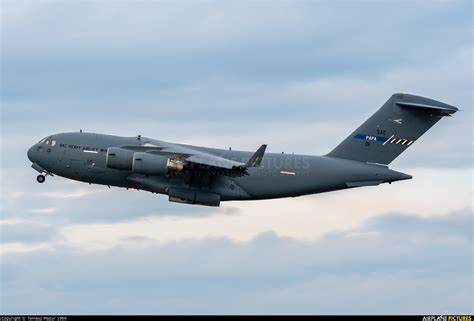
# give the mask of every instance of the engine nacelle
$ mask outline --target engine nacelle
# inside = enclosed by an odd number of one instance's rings
[[[166,157],[167,156],[153,154],[144,152],[138,152],[133,154],[132,170],[134,173],[150,175],[163,175],[175,172],[180,172],[184,169],[184,165],[182,161]]]
[[[219,207],[221,198],[221,195],[216,193],[188,189],[174,188],[170,188],[168,192],[170,202],[173,202],[189,204],[195,204],[202,205]]]
[[[132,168],[133,156],[134,152],[129,150],[117,147],[111,147],[107,149],[106,162],[106,166],[110,168],[122,170],[131,170]]]

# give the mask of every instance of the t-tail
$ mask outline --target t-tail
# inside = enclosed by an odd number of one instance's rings
[[[393,95],[380,109],[328,154],[326,156],[387,165],[413,144],[422,135],[442,118],[446,116],[450,116],[458,110],[458,108],[438,101],[423,97],[413,95],[397,93]]]

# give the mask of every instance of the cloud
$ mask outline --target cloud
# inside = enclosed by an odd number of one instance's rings
[[[56,229],[50,226],[44,225],[21,222],[17,224],[1,224],[1,232],[0,239],[2,243],[16,243],[14,242],[23,243],[35,243],[47,241],[51,240],[52,238],[56,236]]]
[[[313,80],[337,75],[377,79],[388,70],[423,65],[427,62],[437,62],[453,55],[461,47],[470,45],[472,25],[467,4],[461,3],[441,4],[401,3],[343,5],[309,4],[257,4],[245,3],[224,5],[198,4],[176,5],[163,3],[143,2],[138,6],[122,3],[80,3],[4,4],[3,65],[4,100],[18,102],[44,101],[48,103],[61,98],[74,105],[76,101],[86,104],[104,105],[102,99],[129,100],[133,104],[153,93],[164,101],[168,95],[214,81],[213,87],[224,81],[233,83],[233,87],[223,86],[214,92],[232,92],[235,83],[265,83],[275,85],[292,80]],[[446,21],[442,24],[419,24],[419,11],[432,21]],[[235,101],[243,108],[247,108],[245,94]],[[199,103],[209,95],[199,95],[193,104],[201,108]],[[403,16],[385,14],[391,10],[404,11]],[[224,103],[230,104],[240,96],[234,95]],[[348,36],[347,25],[353,30]],[[269,95],[260,95],[261,100]]]
[[[4,173],[5,180],[11,182],[3,194],[4,198],[2,213],[2,220],[19,220],[41,224],[55,228],[67,241],[83,248],[111,248],[121,239],[139,236],[161,241],[192,238],[225,237],[235,240],[248,240],[269,229],[281,235],[302,239],[316,239],[331,231],[344,231],[356,228],[366,219],[391,212],[406,213],[414,212],[421,217],[438,217],[444,213],[472,207],[472,169],[441,170],[437,169],[407,168],[406,172],[414,176],[413,180],[371,187],[293,198],[262,201],[225,202],[218,208],[185,205],[168,202],[166,196],[148,193],[75,182],[59,177],[50,178],[43,184],[36,183],[33,171],[25,165],[24,169]],[[20,192],[22,186],[27,186],[28,190]],[[332,213],[328,217],[320,213]]]
[[[472,141],[459,139],[454,149],[451,141],[457,131],[472,132],[472,72],[472,20],[464,3],[359,4],[355,6],[350,4],[238,4],[224,5],[194,4],[180,5],[144,2],[139,6],[122,3],[91,3],[5,4],[2,17],[4,53],[2,57],[2,134],[10,139],[1,142],[6,145],[18,137],[18,125],[32,129],[23,133],[25,151],[31,143],[50,133],[80,129],[119,134],[142,134],[174,141],[229,145],[256,148],[245,142],[257,139],[252,129],[258,126],[261,130],[257,137],[278,151],[290,149],[307,153],[325,153],[368,117],[394,92],[405,91],[432,97],[461,107],[462,111],[450,121],[442,121],[428,134],[436,138],[437,144],[427,144],[408,159],[422,166],[445,167],[469,166],[472,162]],[[444,21],[443,24],[418,24],[420,9],[430,21]],[[11,151],[4,147],[1,152],[11,154],[1,161],[12,162]],[[314,140],[314,148],[309,148],[306,134]],[[391,10],[404,11],[403,15],[387,15]],[[439,157],[419,157],[434,151]],[[16,148],[13,152],[19,155],[24,152]]]
[[[351,231],[331,233],[318,241],[304,241],[279,236],[272,232],[264,233],[249,241],[234,242],[224,238],[215,238],[162,243],[146,239],[126,240],[114,249],[105,251],[83,251],[65,246],[57,246],[49,250],[7,255],[2,260],[2,313],[104,313],[251,313],[406,313],[425,314],[472,313],[472,262],[467,259],[472,253],[472,230],[466,227],[472,226],[472,210],[466,210],[436,218],[420,218],[409,215],[392,214],[372,219],[359,228]],[[34,262],[45,262],[40,269]]]
[[[198,206],[186,206],[168,202],[167,197],[137,190],[130,190],[114,187],[110,189],[105,186],[90,185],[77,182],[69,182],[60,177],[48,177],[46,182],[49,186],[37,184],[34,179],[36,173],[26,166],[20,173],[15,172],[7,174],[3,177],[9,180],[17,179],[19,185],[29,186],[29,191],[19,193],[10,190],[18,190],[13,182],[4,193],[5,199],[2,216],[3,219],[29,219],[59,226],[73,222],[80,223],[123,222],[136,220],[140,218],[156,215],[162,217],[171,216],[184,217],[188,216],[199,217],[214,215],[218,213],[222,215],[233,215],[237,212],[232,209],[223,210]]]

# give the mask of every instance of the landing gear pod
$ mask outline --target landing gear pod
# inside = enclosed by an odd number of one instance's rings
[[[221,195],[216,193],[209,192],[205,192],[196,190],[176,188],[170,188],[168,193],[170,202],[175,202],[180,203],[201,205],[219,207],[220,205]]]

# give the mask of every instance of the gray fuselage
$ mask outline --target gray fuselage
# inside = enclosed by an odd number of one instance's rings
[[[124,146],[142,146],[146,144],[157,146],[176,146],[244,163],[252,156],[252,152],[217,149],[178,144],[173,144],[144,137],[124,137],[92,133],[76,132],[74,133],[61,133],[50,136],[48,141],[43,140],[29,149],[28,156],[36,170],[75,180],[89,183],[140,189],[156,193],[167,194],[171,188],[208,192],[220,195],[220,200],[250,200],[292,197],[356,187],[374,185],[411,178],[411,176],[391,170],[387,166],[325,156],[315,156],[279,153],[266,153],[260,166],[247,168],[243,173],[234,174],[211,170],[177,173],[162,175],[149,175],[137,174],[130,170],[119,170],[107,167],[106,162],[108,148]]]

